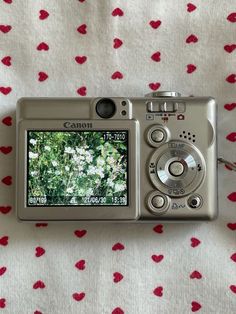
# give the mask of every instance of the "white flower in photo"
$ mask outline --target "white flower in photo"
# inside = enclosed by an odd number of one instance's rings
[[[56,174],[57,176],[61,174],[62,173],[58,170],[56,170],[55,172],[55,176]]]
[[[113,156],[109,156],[109,158],[108,156],[106,160],[108,164],[112,165],[116,163],[116,162]]]
[[[102,178],[104,178],[103,168],[100,167],[96,169],[96,174],[98,175]]]
[[[110,178],[108,178],[107,181],[107,185],[111,187],[115,186],[114,185],[114,183],[112,179]]]
[[[102,166],[106,163],[105,162],[104,158],[100,157],[98,157],[97,160],[97,164],[98,166]]]
[[[87,163],[91,163],[93,160],[93,158],[90,154],[86,156],[86,161]]]
[[[45,147],[44,147],[46,151],[51,151],[51,148],[50,147],[46,145]]]
[[[92,196],[93,194],[93,190],[94,189],[90,188],[86,191],[85,195],[86,193],[86,196]]]
[[[58,164],[57,161],[53,160],[52,163],[52,164],[55,168]]]
[[[68,171],[70,170],[69,166],[65,166],[65,170]]]
[[[124,190],[126,189],[126,185],[125,184],[121,184],[117,183],[116,185],[115,183],[115,192],[125,191]]]
[[[36,176],[38,173],[38,171],[32,171],[30,172],[31,176]]]
[[[52,170],[48,170],[47,173],[52,174]]]
[[[73,193],[73,187],[70,187],[66,189],[66,192],[69,193]]]
[[[29,142],[33,145],[36,145],[37,141],[38,140],[32,139],[31,138]]]
[[[96,170],[97,170],[95,166],[91,165],[88,167],[87,173],[88,175],[92,175],[96,174]]]
[[[73,154],[75,153],[75,150],[73,148],[69,147],[65,147],[65,149],[64,153]]]
[[[29,157],[30,159],[34,159],[38,158],[38,153],[29,152]]]

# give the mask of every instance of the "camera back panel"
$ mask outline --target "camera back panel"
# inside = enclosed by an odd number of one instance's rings
[[[59,221],[74,220],[151,222],[156,220],[173,221],[188,221],[211,220],[217,216],[217,202],[216,119],[216,104],[214,99],[207,97],[182,97],[178,95],[160,94],[139,98],[111,97],[104,100],[100,98],[22,98],[17,105],[17,165],[16,202],[18,220],[24,221]],[[33,143],[45,136],[56,140],[64,136],[69,141],[78,137],[83,144],[83,157],[79,146],[70,142],[63,146],[63,160],[77,160],[82,157],[89,161],[92,165],[84,164],[80,160],[76,165],[84,166],[88,174],[100,172],[101,177],[95,195],[81,196],[71,194],[73,189],[67,183],[64,200],[54,200],[53,195],[44,195],[37,186],[32,186],[30,167],[41,163],[40,153],[30,151],[41,145]],[[109,176],[105,169],[113,156],[108,152],[111,146],[117,159],[111,168],[117,167],[117,172]],[[102,143],[99,156],[92,160],[88,152],[93,154],[90,145],[94,147],[96,137]],[[46,171],[56,171],[48,178],[59,177],[63,183],[63,175],[45,162]],[[42,172],[34,175],[41,179],[39,186],[43,180]],[[87,194],[89,188],[85,179],[84,186]],[[101,155],[107,161],[101,165]],[[61,146],[55,142],[59,149],[53,148],[57,153]],[[75,153],[70,156],[69,148]],[[83,173],[76,170],[79,177]],[[95,183],[91,183],[95,192]]]

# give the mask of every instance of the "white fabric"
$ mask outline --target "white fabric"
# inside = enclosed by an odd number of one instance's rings
[[[8,33],[0,32],[0,60],[7,56],[11,57],[11,67],[0,62],[0,87],[11,87],[12,91],[7,96],[0,92],[0,117],[13,116],[17,99],[24,96],[79,96],[76,90],[85,86],[87,96],[105,96],[110,95],[141,96],[150,91],[149,84],[159,82],[162,90],[176,90],[185,95],[211,95],[217,99],[219,106],[218,122],[219,154],[235,162],[236,147],[234,142],[226,139],[227,135],[235,131],[235,120],[236,108],[228,112],[223,105],[236,103],[236,84],[225,81],[228,76],[236,73],[236,49],[230,53],[224,50],[224,46],[236,44],[236,24],[232,15],[231,22],[226,17],[236,11],[235,0],[210,1],[192,0],[197,9],[187,12],[187,1],[136,0],[86,1],[47,0],[7,1],[0,0],[0,25],[9,25],[13,27]],[[236,223],[236,205],[226,197],[236,191],[236,174],[219,165],[219,200],[220,214],[218,220],[210,223],[182,224],[164,224],[163,233],[153,232],[154,224],[92,224],[76,223],[50,224],[46,227],[37,227],[33,224],[17,223],[13,209],[7,214],[0,213],[0,237],[9,236],[8,246],[0,245],[0,287],[0,313],[15,314],[21,313],[66,314],[73,313],[98,314],[103,313],[148,314],[159,313],[174,314],[191,313],[192,301],[202,306],[193,303],[193,309],[202,314],[233,314],[236,310],[236,295],[232,290],[236,283],[236,265],[231,256],[236,253],[236,232],[226,225]],[[0,146],[13,146],[13,151],[8,154],[0,153],[0,177],[13,176],[13,185],[0,184],[0,207],[14,206],[14,127],[0,122]],[[123,279],[114,284],[112,274],[116,272],[122,273]],[[120,38],[124,44],[119,48],[113,48],[113,38]],[[187,64],[194,64],[197,68],[192,74],[185,73]],[[193,33],[199,42],[187,44],[185,39]],[[87,56],[87,62],[79,65],[75,60],[75,56]],[[190,279],[190,274],[196,270],[202,274],[202,279]],[[45,289],[33,289],[33,285],[39,280],[45,283]],[[39,257],[35,256],[35,247],[41,247],[47,252]],[[80,270],[74,266],[79,260],[85,260],[85,270]],[[46,10],[50,15],[44,20],[39,19],[39,10]],[[40,50],[36,48],[42,41],[49,45],[49,51]],[[45,72],[49,77],[43,82],[38,81],[38,72]],[[87,24],[87,34],[81,34],[76,29],[83,24]],[[86,293],[80,302],[73,299],[73,293]],[[112,16],[112,10],[119,8],[124,12],[123,16]],[[112,74],[117,71],[122,72],[123,79],[111,79]],[[82,238],[75,236],[74,230],[88,230]],[[112,246],[117,243],[125,245],[123,250],[113,251]],[[193,236],[202,242],[196,247],[190,247]],[[161,25],[155,29],[148,24],[152,21],[161,20]],[[163,255],[164,259],[157,263],[152,260],[152,255]],[[150,56],[160,51],[160,62],[153,61]],[[157,297],[153,292],[157,287],[163,287],[163,291],[157,289]]]

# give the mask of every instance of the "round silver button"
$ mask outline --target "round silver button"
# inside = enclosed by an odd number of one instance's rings
[[[200,207],[201,207],[202,203],[202,200],[200,196],[198,195],[192,195],[188,200],[188,204],[190,208],[196,209]]]
[[[161,196],[161,195],[157,195],[153,197],[151,201],[153,206],[154,206],[154,207],[159,209],[163,207],[165,203],[165,201],[164,197]]]
[[[184,166],[181,162],[177,161],[172,162],[169,166],[169,171],[171,175],[175,176],[179,176],[183,174],[184,170]]]
[[[151,138],[154,142],[159,143],[162,141],[163,141],[164,137],[164,134],[162,130],[158,129],[156,130],[154,130],[151,134]]]

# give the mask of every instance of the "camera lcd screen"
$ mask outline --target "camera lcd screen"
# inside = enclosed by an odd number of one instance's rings
[[[36,206],[110,206],[128,206],[128,130],[113,131],[105,130],[93,131],[38,131],[32,130],[27,132],[27,206],[35,207]]]

